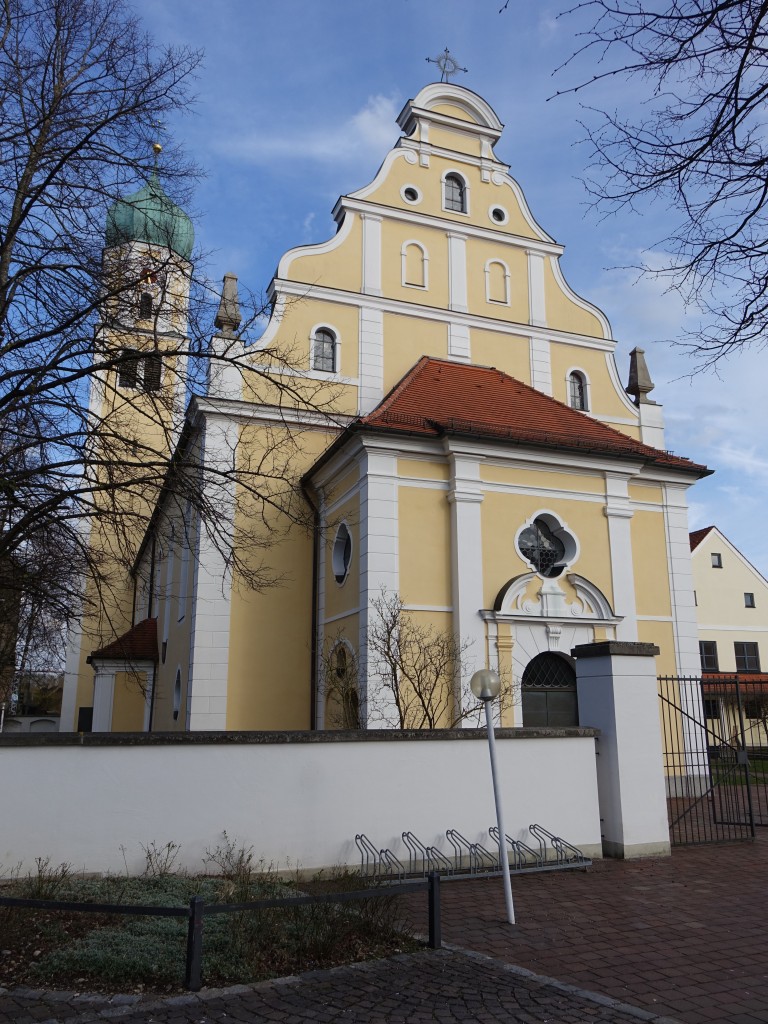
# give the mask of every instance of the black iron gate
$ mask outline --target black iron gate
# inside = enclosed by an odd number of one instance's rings
[[[665,776],[667,786],[670,839],[673,845],[712,842],[754,838],[756,826],[768,825],[768,682],[743,677],[714,674],[701,677],[659,677]]]

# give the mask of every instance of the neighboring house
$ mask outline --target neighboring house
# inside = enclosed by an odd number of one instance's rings
[[[690,533],[690,540],[697,613],[705,714],[710,731],[728,740],[737,734],[738,702],[730,681],[735,675],[740,681],[747,746],[768,746],[768,582],[734,545],[714,525]]]
[[[333,210],[338,232],[327,242],[295,248],[283,256],[271,286],[274,313],[260,341],[246,349],[236,338],[240,318],[235,277],[227,274],[212,345],[238,355],[243,365],[257,365],[264,351],[283,346],[297,354],[290,381],[328,387],[334,419],[268,403],[232,365],[213,376],[207,396],[194,398],[184,416],[182,395],[169,392],[167,434],[182,447],[198,445],[212,468],[238,451],[241,458],[273,439],[295,434],[304,498],[315,517],[314,539],[297,525],[266,552],[283,583],[260,593],[232,583],[227,556],[186,513],[150,516],[123,593],[102,616],[87,617],[70,650],[61,728],[85,727],[92,713],[94,730],[305,729],[330,725],[321,660],[330,643],[341,673],[355,660],[356,709],[371,724],[372,695],[380,683],[367,645],[382,593],[399,596],[414,619],[451,631],[468,645],[465,672],[487,665],[498,669],[507,688],[522,688],[505,721],[522,725],[578,725],[574,668],[569,654],[574,645],[607,639],[657,643],[659,672],[696,675],[699,657],[688,535],[686,490],[710,470],[664,451],[662,407],[647,397],[653,388],[641,349],[625,354],[630,375],[625,389],[614,359],[616,346],[605,314],[570,290],[559,265],[563,248],[535,222],[519,186],[493,152],[503,126],[485,99],[446,82],[427,86],[406,104],[398,120],[403,133],[370,184],[338,200]],[[126,247],[150,263],[170,238],[170,291],[186,295],[192,227],[153,184],[110,214],[123,233],[106,235],[105,271]],[[156,349],[150,366],[136,341],[136,370],[110,382],[115,393],[174,387]],[[252,513],[235,490],[217,496],[220,519],[236,538]],[[185,331],[183,300],[167,330]],[[166,228],[153,236],[141,211],[158,202],[150,224]],[[144,309],[135,309],[137,339]]]

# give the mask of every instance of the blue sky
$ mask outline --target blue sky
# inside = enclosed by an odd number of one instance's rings
[[[367,184],[400,133],[394,120],[405,101],[438,75],[426,61],[447,47],[469,71],[455,80],[487,98],[506,127],[496,152],[521,184],[537,222],[567,248],[561,264],[569,284],[604,310],[613,326],[620,374],[626,380],[629,350],[644,345],[656,389],[652,397],[665,406],[668,448],[715,468],[716,475],[696,485],[690,493],[691,529],[716,523],[764,575],[768,575],[768,533],[756,530],[768,502],[768,464],[764,389],[768,352],[747,354],[719,365],[718,373],[695,374],[691,356],[667,343],[685,327],[685,309],[661,281],[642,279],[630,268],[644,258],[658,266],[664,257],[659,243],[669,226],[669,212],[659,203],[603,220],[590,209],[582,178],[590,162],[578,121],[591,115],[581,104],[625,110],[642,102],[642,83],[622,87],[614,82],[583,94],[548,99],[557,91],[591,76],[596,69],[592,56],[552,77],[577,44],[578,20],[556,18],[565,2],[513,0],[502,15],[499,0],[218,0],[137,0],[133,5],[157,40],[205,49],[205,65],[197,81],[195,113],[167,126],[208,172],[196,195],[197,242],[209,253],[209,271],[215,279],[232,270],[253,291],[265,290],[283,251],[297,244],[324,240],[335,232],[330,212],[337,197]]]

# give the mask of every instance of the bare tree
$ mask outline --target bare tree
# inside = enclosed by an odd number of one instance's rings
[[[65,623],[79,612],[80,580],[87,579],[86,602],[106,610],[105,589],[119,590],[148,531],[162,538],[182,516],[204,528],[225,553],[251,586],[275,582],[264,559],[252,554],[278,530],[306,515],[295,485],[300,429],[278,429],[285,408],[320,411],[330,406],[333,395],[300,375],[280,375],[295,353],[266,349],[246,359],[244,345],[265,316],[264,304],[242,294],[219,307],[220,297],[181,250],[173,231],[137,248],[121,235],[118,200],[141,186],[170,225],[179,211],[165,190],[179,203],[187,202],[198,170],[165,139],[160,183],[151,153],[164,119],[190,108],[190,87],[202,55],[186,48],[159,47],[146,35],[124,0],[0,0],[0,565],[11,567],[0,580],[9,608],[24,600],[38,609],[37,623]],[[203,464],[199,422],[179,429],[188,392],[203,392],[205,380],[230,367],[247,378],[248,397],[274,409],[272,425],[241,425],[216,465]],[[236,539],[220,527],[221,500],[234,492],[250,513]],[[205,340],[218,307],[220,336],[215,346]]]
[[[584,126],[600,172],[586,182],[598,206],[606,211],[642,207],[643,200],[664,200],[677,215],[668,235],[657,243],[671,255],[666,266],[645,271],[665,276],[696,313],[700,326],[685,341],[706,366],[747,346],[761,348],[766,344],[768,323],[768,137],[766,125],[768,6],[759,0],[583,0],[563,12],[566,16],[588,17],[592,26],[581,33],[581,45],[567,63],[586,57],[596,61],[597,71],[568,93],[611,79],[638,80],[643,90],[640,114],[629,118],[611,110],[592,111]]]
[[[479,726],[483,720],[483,705],[471,692],[463,664],[472,641],[462,640],[449,630],[442,630],[430,624],[419,623],[398,595],[382,592],[373,602],[375,617],[367,635],[369,680],[367,699],[369,717],[372,722],[407,729],[454,728],[468,722]],[[498,714],[511,705],[511,689],[506,685],[496,708]]]

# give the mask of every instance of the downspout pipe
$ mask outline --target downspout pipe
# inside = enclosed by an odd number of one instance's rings
[[[300,487],[312,511],[313,517],[312,588],[311,617],[311,655],[310,678],[310,698],[311,702],[310,717],[310,729],[314,731],[317,727],[317,650],[318,628],[317,618],[318,598],[319,563],[321,522],[319,509],[308,486],[303,479]]]

